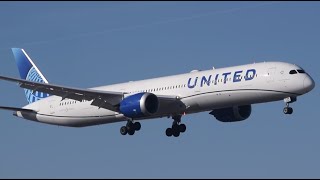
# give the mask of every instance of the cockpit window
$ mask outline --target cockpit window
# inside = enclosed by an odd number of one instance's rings
[[[288,73],[291,74],[297,74],[297,71],[296,70],[292,70]]]
[[[296,70],[300,73],[306,73],[304,70],[300,69]]]

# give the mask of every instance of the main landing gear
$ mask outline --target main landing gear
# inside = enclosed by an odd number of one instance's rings
[[[138,122],[133,122],[132,120],[128,120],[127,124],[125,125],[127,126],[122,126],[120,129],[120,133],[123,135],[130,134],[128,135],[132,135],[136,132],[134,131],[139,131],[141,128],[141,124]]]
[[[166,134],[169,138],[170,137],[173,135],[174,137],[178,137],[180,134],[181,133],[185,132],[186,130],[186,126],[185,124],[181,124],[181,115],[177,115],[179,116],[174,116],[172,117],[174,121],[173,120],[172,126],[171,128],[167,128],[166,130]]]
[[[292,103],[296,101],[298,99],[295,97],[287,97],[289,98],[285,98],[284,101],[286,104],[286,106],[283,110],[284,114],[292,114],[293,112],[293,108],[289,107],[289,103]]]

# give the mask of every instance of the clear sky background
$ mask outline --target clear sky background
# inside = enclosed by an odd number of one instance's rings
[[[320,28],[320,2],[314,2],[0,2],[0,75],[20,77],[11,51],[12,47],[24,48],[46,77],[50,83],[84,88],[189,72],[194,69],[207,69],[267,61],[283,61],[297,64],[304,68],[315,80],[316,88],[311,92],[301,97],[291,106],[295,109],[293,115],[284,115],[282,111],[285,105],[283,101],[253,105],[252,115],[245,121],[233,123],[221,123],[206,112],[184,116],[183,121],[187,126],[187,131],[178,138],[168,138],[165,134],[166,127],[171,126],[172,120],[166,118],[142,121],[142,129],[133,136],[121,136],[119,129],[125,122],[81,128],[60,127],[32,122],[15,117],[8,111],[0,111],[0,178],[191,178],[320,178],[320,129],[319,106]],[[14,83],[0,81],[0,105],[22,107],[27,103],[23,90]]]

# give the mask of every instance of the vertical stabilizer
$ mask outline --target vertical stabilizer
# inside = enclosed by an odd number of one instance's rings
[[[19,48],[12,48],[12,51],[14,55],[21,79],[25,79],[25,80],[43,83],[49,83],[46,79],[24,50]],[[50,96],[49,94],[31,90],[27,89],[24,89],[28,102],[31,103],[35,102],[39,100],[47,97]]]

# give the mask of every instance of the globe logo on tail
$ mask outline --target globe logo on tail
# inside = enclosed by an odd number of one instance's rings
[[[26,96],[29,103],[31,103],[35,102],[39,100],[47,97],[50,96],[49,94],[41,92],[35,91],[34,93],[33,91],[28,89],[24,89],[25,93]],[[40,75],[39,75],[34,67],[32,67],[29,71],[27,75],[26,80],[36,82],[44,83],[44,82]]]

